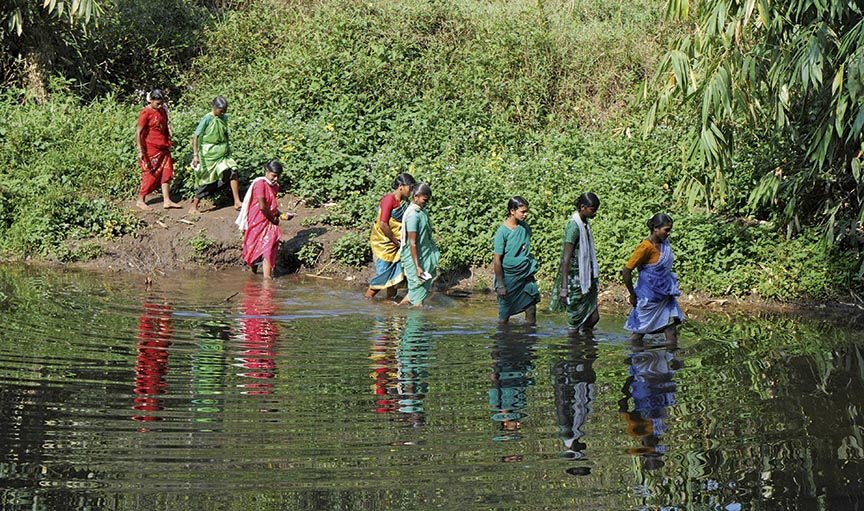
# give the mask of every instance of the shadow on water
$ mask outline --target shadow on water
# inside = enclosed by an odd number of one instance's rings
[[[144,290],[140,284],[90,275],[0,266],[0,490],[1,509],[496,509],[588,509],[615,510],[862,509],[864,474],[864,349],[858,332],[790,316],[709,316],[684,326],[679,347],[630,347],[617,317],[606,315],[594,335],[567,335],[564,318],[541,314],[541,327],[496,328],[493,300],[460,301],[444,297],[421,309],[407,309],[359,300],[360,291],[287,278],[268,284],[246,276],[183,280],[162,289]]]

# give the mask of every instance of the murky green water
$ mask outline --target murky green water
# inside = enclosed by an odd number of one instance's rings
[[[163,278],[148,292],[137,278],[7,267],[0,269],[0,481],[3,509],[174,510],[199,509],[604,509],[857,509],[864,505],[864,418],[864,354],[858,333],[820,322],[782,317],[701,317],[686,326],[679,349],[632,349],[621,327],[624,318],[605,315],[594,338],[568,338],[562,317],[542,314],[537,330],[496,331],[492,299],[467,301],[438,296],[428,310],[405,310],[360,300],[361,289],[327,287],[327,282],[281,279],[268,289],[247,274],[194,276],[177,283]]]

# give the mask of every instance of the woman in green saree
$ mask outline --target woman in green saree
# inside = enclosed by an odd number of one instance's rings
[[[592,329],[599,320],[598,299],[598,282],[599,270],[595,250],[593,234],[589,225],[589,219],[594,217],[600,204],[599,198],[593,193],[588,192],[579,196],[576,203],[576,209],[566,224],[562,244],[562,251],[558,276],[555,281],[550,309],[557,312],[567,312],[569,328],[574,331],[581,329],[588,331]]]
[[[399,305],[409,304],[419,306],[429,295],[440,257],[440,252],[432,237],[432,230],[426,206],[432,195],[430,187],[424,183],[416,185],[412,202],[404,213],[401,229],[401,241],[400,258],[408,285],[408,292]]]
[[[495,287],[497,295],[499,312],[498,317],[499,323],[508,323],[509,317],[524,311],[526,315],[526,323],[532,325],[536,323],[536,305],[539,301],[539,291],[534,276],[538,268],[538,263],[530,254],[531,229],[525,221],[528,211],[528,203],[523,197],[515,196],[508,201],[508,216],[495,233],[493,240],[493,264],[495,275]]]
[[[243,205],[239,195],[239,186],[236,162],[231,158],[231,154],[226,112],[228,105],[227,100],[221,96],[217,96],[212,102],[212,112],[205,115],[201,120],[192,137],[193,157],[192,165],[194,170],[192,175],[197,190],[193,199],[189,212],[193,214],[199,213],[198,206],[201,199],[214,193],[229,183],[232,192],[235,210],[239,211]]]

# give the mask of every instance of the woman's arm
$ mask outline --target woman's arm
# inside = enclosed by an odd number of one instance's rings
[[[561,280],[559,290],[559,296],[563,298],[568,295],[569,267],[574,249],[574,243],[564,243],[560,269]]]
[[[396,238],[388,222],[386,222],[379,220],[379,226],[381,230],[388,239],[395,245],[399,245],[400,241]],[[414,233],[409,233],[409,235],[414,234],[416,238],[416,232]]]
[[[192,167],[198,167],[199,163],[199,156],[198,137],[197,133],[193,133],[191,140],[193,152]]]
[[[504,280],[502,260],[502,254],[493,254],[493,267],[496,278],[495,289],[497,294],[502,297],[507,295],[507,290],[504,284]]]
[[[628,291],[629,295],[629,302],[631,306],[636,307],[637,303],[635,292],[633,285],[632,274],[632,269],[628,268],[625,266],[622,271],[622,279],[624,284]]]
[[[416,272],[418,277],[422,276],[425,271],[420,265],[418,248],[417,247],[417,232],[413,231],[407,231],[408,242],[411,254],[416,270]]]
[[[277,225],[279,224],[279,213],[278,209],[272,210],[269,207],[265,198],[259,196],[258,201],[259,208],[262,213],[272,224]]]

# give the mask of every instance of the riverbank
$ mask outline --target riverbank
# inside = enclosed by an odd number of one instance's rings
[[[153,210],[146,212],[135,209],[133,200],[123,202],[123,207],[138,219],[140,227],[134,234],[110,239],[87,240],[99,245],[102,254],[86,262],[58,263],[65,267],[106,272],[133,272],[142,276],[142,282],[176,278],[184,272],[249,272],[240,257],[242,236],[233,223],[237,213],[228,205],[202,203],[202,214],[190,215],[186,208],[163,210],[159,201],[152,202]],[[347,234],[353,233],[365,239],[368,226],[360,225],[350,228],[320,224],[316,220],[327,216],[328,206],[309,207],[299,198],[289,195],[279,199],[283,209],[297,214],[293,219],[281,224],[283,242],[277,267],[280,275],[332,281],[334,285],[356,287],[358,297],[375,271],[371,263],[358,268],[341,263],[333,257],[333,244]],[[787,301],[767,300],[754,296],[713,296],[703,293],[684,293],[680,299],[681,305],[690,316],[707,312],[751,315],[765,313],[795,314],[832,321],[849,326],[864,326],[864,301],[850,293],[848,301]],[[489,265],[468,270],[444,272],[436,281],[436,291],[455,297],[473,297],[494,300],[491,284],[495,275]],[[603,285],[599,299],[604,308],[620,313],[628,309],[626,290],[620,282],[608,281]],[[310,264],[310,254],[315,254]]]

